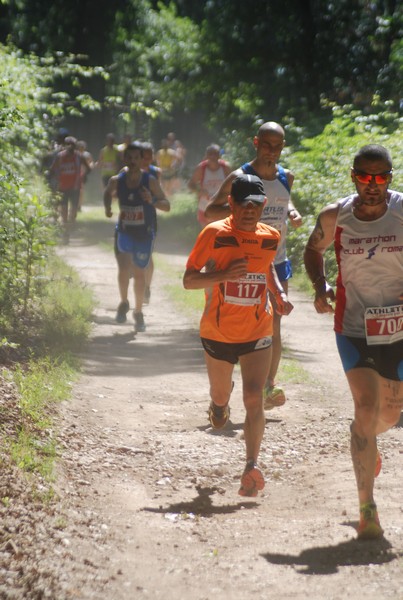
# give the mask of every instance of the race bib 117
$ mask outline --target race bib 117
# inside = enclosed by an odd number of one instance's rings
[[[266,275],[263,273],[248,273],[246,276],[236,281],[227,281],[225,285],[225,302],[247,306],[258,304],[260,304],[262,300],[262,295],[266,289]]]

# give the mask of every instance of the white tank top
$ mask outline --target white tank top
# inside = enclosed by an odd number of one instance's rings
[[[346,197],[338,202],[340,206],[336,222],[334,246],[339,267],[339,273],[337,281],[335,323],[334,327],[336,332],[353,337],[365,338],[365,329],[364,314],[366,308],[391,306],[403,304],[399,297],[403,292],[403,194],[390,190],[388,208],[384,215],[375,221],[361,221],[354,216],[352,209],[356,194]]]
[[[203,178],[201,183],[201,187],[207,191],[209,199],[210,199],[220,187],[222,183],[226,177],[223,166],[221,166],[216,170],[212,170],[207,166],[204,171]]]
[[[203,169],[202,174],[202,178],[200,185],[203,192],[199,193],[198,202],[198,221],[203,227],[210,222],[204,217],[204,212],[211,199],[211,198],[220,187],[226,176],[224,169],[221,164],[217,170],[212,170],[206,165]]]
[[[262,179],[263,184],[267,201],[262,214],[260,221],[264,223],[272,226],[280,232],[281,236],[280,243],[278,247],[274,264],[279,264],[283,262],[287,259],[286,248],[288,203],[289,203],[290,194],[278,178],[271,180]]]

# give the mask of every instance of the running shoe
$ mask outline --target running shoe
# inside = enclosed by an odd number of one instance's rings
[[[223,429],[227,423],[229,419],[230,415],[230,408],[228,404],[224,406],[219,406],[211,402],[208,411],[208,417],[211,425],[213,429]]]
[[[144,304],[149,304],[150,301],[151,291],[149,286],[146,286],[144,294]]]
[[[359,540],[367,540],[378,539],[383,536],[383,530],[380,524],[376,505],[373,503],[365,503],[360,506],[360,520],[357,531]]]
[[[129,303],[128,301],[124,301],[119,304],[116,315],[115,319],[117,323],[122,323],[126,322],[127,318],[127,313],[129,310]]]
[[[263,390],[264,410],[271,410],[276,407],[284,405],[286,401],[286,397],[284,391],[281,387],[277,386],[265,386]]]
[[[141,312],[137,312],[139,313],[133,313],[133,315],[135,322],[135,331],[138,332],[145,332],[146,330],[143,313]]]
[[[382,466],[382,458],[378,450],[377,451],[376,463],[375,468],[374,477],[377,478],[380,473]]]
[[[241,478],[241,486],[238,492],[239,495],[246,497],[256,497],[259,491],[264,489],[265,483],[263,475],[261,471],[253,460],[247,462],[245,469]]]

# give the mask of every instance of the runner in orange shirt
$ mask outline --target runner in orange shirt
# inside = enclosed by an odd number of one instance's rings
[[[205,289],[206,303],[200,326],[200,332],[210,384],[211,403],[209,409],[209,419],[213,429],[222,429],[227,423],[230,415],[229,402],[232,389],[232,374],[235,365],[239,360],[243,384],[243,398],[246,414],[244,429],[246,452],[246,465],[242,476],[239,492],[240,496],[255,496],[264,486],[264,476],[256,464],[265,427],[262,394],[270,365],[273,324],[273,312],[268,300],[268,289],[272,292],[276,301],[276,310],[282,314],[289,314],[293,308],[279,282],[273,264],[280,237],[279,232],[270,226],[258,222],[266,201],[262,181],[256,175],[242,174],[233,180],[228,200],[232,214],[226,219],[211,223],[199,235],[188,260],[184,278],[184,288],[189,289]]]

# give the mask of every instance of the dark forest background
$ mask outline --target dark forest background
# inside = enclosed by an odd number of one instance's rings
[[[79,137],[86,139],[93,152],[100,148],[107,132],[112,131],[119,137],[128,132],[139,138],[152,140],[156,146],[167,131],[174,131],[188,149],[191,163],[198,160],[206,144],[214,140],[223,144],[252,135],[261,120],[277,120],[289,126],[290,135],[315,135],[330,121],[334,105],[351,105],[367,114],[372,112],[374,96],[378,105],[386,103],[398,112],[402,110],[403,36],[403,7],[399,0],[287,0],[256,0],[252,3],[236,0],[209,0],[205,2],[133,0],[51,0],[10,0],[0,5],[0,41],[15,46],[26,54],[33,53],[41,57],[56,56],[59,61],[70,59],[90,69],[91,75],[78,77],[82,93],[91,96],[99,105],[100,110],[84,109],[84,118],[74,116],[75,110],[51,124],[55,128],[62,124]],[[54,83],[59,91],[71,93],[78,81],[61,75]],[[102,67],[106,77],[98,76],[96,67]]]

